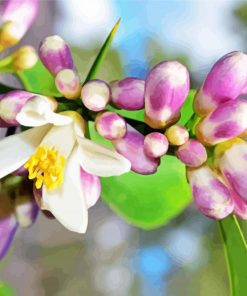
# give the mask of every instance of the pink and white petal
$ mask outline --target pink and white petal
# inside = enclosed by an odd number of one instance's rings
[[[5,138],[0,141],[0,150],[1,154],[0,163],[0,178],[1,178],[13,172],[22,166],[28,159],[33,153],[42,140],[43,138],[50,128],[50,125],[45,125],[45,126],[33,128],[19,134],[13,135]]]
[[[87,228],[88,220],[88,216],[87,207],[83,190],[81,183],[80,168],[78,161],[77,149],[74,148],[68,160],[67,165],[65,169],[64,176],[64,182],[60,188],[53,190],[47,190],[43,185],[42,196],[42,210],[46,210],[50,211],[61,224],[66,228],[72,231],[80,233],[85,233]]]
[[[78,151],[79,161],[82,168],[87,172],[96,176],[105,177],[116,176],[121,175],[125,173],[130,171],[131,163],[123,156],[118,153],[114,150],[87,139],[85,138],[77,137],[78,143],[79,144]]]
[[[100,178],[91,174],[88,173],[81,168],[80,172],[81,176],[81,180],[87,206],[89,208],[96,204],[96,203],[100,196],[101,192],[101,185]]]

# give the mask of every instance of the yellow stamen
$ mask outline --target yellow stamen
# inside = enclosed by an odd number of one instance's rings
[[[65,164],[65,160],[63,156],[59,154],[59,152],[53,147],[49,148],[45,146],[39,146],[35,152],[25,164],[24,167],[28,170],[29,174],[29,179],[35,179],[35,185],[37,189],[40,189],[42,186],[44,184],[48,190],[56,189],[58,187],[63,183],[63,171]]]

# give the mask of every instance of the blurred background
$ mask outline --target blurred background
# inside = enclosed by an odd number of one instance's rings
[[[192,205],[168,225],[153,231],[142,231],[130,225],[116,215],[102,203],[98,202],[96,206],[89,211],[89,228],[84,236],[71,233],[58,224],[55,220],[48,220],[40,213],[38,220],[32,228],[18,232],[11,250],[0,266],[0,277],[8,286],[12,295],[29,296],[65,296],[69,295],[100,296],[158,296],[162,295],[177,296],[226,296],[229,290],[222,248],[215,223],[197,213]],[[41,0],[39,15],[32,28],[23,40],[21,44],[32,44],[37,48],[41,39],[49,34],[59,34],[71,45],[76,64],[82,76],[86,75],[103,41],[118,18],[122,18],[121,24],[111,50],[99,74],[99,78],[109,80],[122,78],[126,76],[135,76],[145,78],[147,71],[151,66],[164,59],[176,59],[186,64],[190,69],[193,87],[198,87],[214,62],[224,54],[234,50],[247,50],[247,2],[235,0],[144,0]]]

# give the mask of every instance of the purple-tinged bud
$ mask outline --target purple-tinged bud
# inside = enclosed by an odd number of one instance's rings
[[[216,109],[220,104],[229,100],[233,100],[237,98],[240,94],[244,93],[244,88],[246,84],[247,78],[247,55],[241,52],[234,51],[224,56],[216,62],[210,71],[205,80],[201,88],[195,97],[194,106],[196,113],[201,116],[204,116]]]
[[[32,190],[32,183],[30,182],[23,182],[18,188],[16,191],[15,202],[15,215],[18,222],[22,227],[28,227],[30,226],[35,222],[39,212],[39,208],[34,198]]]
[[[234,204],[234,209],[233,213],[238,216],[238,217],[242,219],[247,220],[247,205],[232,189],[232,196]]]
[[[46,37],[41,43],[39,49],[39,56],[42,62],[52,75],[55,76],[62,70],[66,69],[70,69],[72,70],[74,69],[74,65],[73,60],[70,49],[69,47],[61,37],[57,35],[53,35],[53,36]]]
[[[96,203],[100,196],[101,192],[101,185],[100,178],[97,176],[92,175],[88,173],[81,168],[80,170],[82,186],[86,202],[86,204],[88,208],[92,207]]]
[[[180,146],[176,152],[176,155],[180,161],[182,161],[186,166],[191,167],[198,167],[202,165],[207,159],[207,152],[204,146],[198,141],[193,139],[189,139],[186,143]]]
[[[118,81],[113,81],[111,84],[111,93],[112,91],[111,99],[114,105],[118,108],[128,110],[139,110],[144,108],[144,97],[145,81],[137,78],[132,77],[128,77]]]
[[[77,72],[77,71],[69,69],[65,69],[61,71],[56,75],[55,79],[55,83],[58,90],[61,93],[68,99],[75,99],[80,97],[81,89],[81,85],[79,76]]]
[[[81,98],[83,103],[88,109],[92,111],[97,112],[104,110],[108,103],[109,103],[111,92],[109,85],[104,81],[100,80],[92,80],[83,85],[81,92]]]
[[[184,144],[188,141],[189,137],[189,133],[186,128],[180,125],[176,124],[177,125],[173,125],[167,129],[165,134],[170,144],[177,146],[183,145]]]
[[[34,96],[34,95],[35,94],[20,90],[16,90],[18,91],[11,91],[0,97],[0,118],[5,122],[11,126],[17,126],[20,124],[19,123],[16,119],[17,114],[18,114],[24,105],[30,98]],[[1,127],[5,127],[3,126],[1,125]]]
[[[223,103],[217,108],[212,112],[200,121],[196,128],[196,134],[198,139],[206,145],[213,145],[236,137],[243,133],[247,128],[247,101],[240,99],[237,99]]]
[[[8,215],[10,216],[6,216],[0,219],[0,238],[1,236],[0,243],[0,260],[4,257],[8,250],[13,240],[15,234],[18,227],[18,224],[16,220],[14,215]]]
[[[148,157],[144,152],[144,136],[139,132],[135,129],[129,125],[127,125],[127,131],[125,137],[121,139],[113,141],[113,143],[117,151],[125,157],[131,162],[131,170],[140,174],[151,174],[155,173],[161,160]]]
[[[179,118],[180,114],[180,110],[188,94],[189,90],[189,74],[187,70],[183,65],[176,61],[167,61],[159,64],[152,68],[148,74],[146,81],[145,92],[145,119],[147,124],[153,128],[164,128],[166,125],[175,121]]]
[[[144,143],[144,151],[147,156],[151,158],[157,158],[161,157],[166,154],[167,150],[168,150],[169,144],[167,139],[166,136],[158,132],[153,132],[145,136]]]
[[[1,194],[0,203],[0,255],[0,260],[4,257],[8,250],[13,240],[16,231],[18,227],[18,224],[15,217],[13,213],[14,211],[13,204],[11,201],[10,197],[3,194]]]
[[[237,138],[232,140],[222,143],[216,146],[215,150],[215,154],[216,164],[221,172],[227,180],[233,189],[247,205],[247,143],[241,139]]]
[[[126,133],[126,129],[127,129],[125,120],[119,115],[113,112],[108,111],[104,111],[106,112],[99,113],[96,118],[95,121],[95,126],[98,133],[103,137],[109,140],[116,140],[124,137]]]
[[[38,10],[38,0],[24,0],[20,1],[12,0],[2,1],[1,8],[0,6],[1,21],[3,24],[0,31],[0,52],[8,48],[17,44],[27,31],[33,22],[36,17]]]
[[[226,186],[221,178],[212,170],[207,166],[203,166],[195,169],[187,169],[187,175],[190,185],[195,203],[200,212],[208,217],[215,219],[222,219],[232,213],[234,206],[232,199],[230,190]]]

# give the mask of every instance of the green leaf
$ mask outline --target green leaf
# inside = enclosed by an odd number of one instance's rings
[[[3,296],[14,296],[14,294],[11,288],[5,283],[1,281],[0,282],[0,295]]]
[[[145,176],[130,172],[122,176],[106,178],[101,178],[102,188],[102,199],[107,204],[117,213],[131,223],[143,229],[154,229],[167,223],[173,218],[180,214],[191,201],[191,193],[185,175],[185,168],[183,164],[173,156],[167,156],[162,158],[162,162],[156,174]],[[96,132],[92,123],[90,123],[89,127],[91,139],[111,146],[110,142],[100,137]]]
[[[121,19],[119,19],[111,31],[104,43],[91,68],[86,78],[85,82],[89,81],[90,80],[95,79],[99,68],[104,60],[110,48],[112,42],[120,23]]]
[[[49,72],[43,65],[41,61],[39,60],[33,68],[27,70],[19,71],[15,73],[23,85],[26,90],[35,93],[49,96],[62,97],[62,95],[58,92],[56,88],[54,78]]]
[[[109,105],[108,104],[107,109],[110,111],[117,113],[126,118],[133,119],[139,121],[144,122],[144,115],[145,111],[144,110],[130,111],[121,109],[117,109]]]
[[[218,221],[219,230],[223,241],[225,254],[227,262],[228,271],[230,283],[231,292],[231,296],[243,296],[247,295],[247,247],[246,242],[239,224],[235,216],[230,216],[225,219]]]
[[[179,122],[178,120],[178,124],[185,125],[193,115],[194,114],[193,105],[194,97],[196,93],[196,90],[191,89],[187,98],[181,110],[181,116]]]

